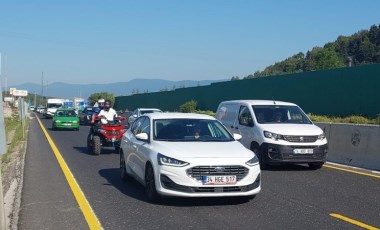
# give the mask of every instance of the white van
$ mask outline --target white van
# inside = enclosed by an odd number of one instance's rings
[[[63,99],[51,98],[49,99],[47,99],[46,113],[43,115],[46,116],[48,118],[52,118],[57,109],[63,106],[64,102],[64,100]]]
[[[216,118],[228,128],[231,133],[237,133],[242,135],[241,143],[247,148],[251,149],[259,157],[261,168],[264,169],[270,164],[293,163],[308,163],[310,168],[319,170],[326,161],[328,147],[326,138],[323,130],[316,126],[312,122],[302,110],[302,109],[295,104],[286,102],[263,100],[236,100],[234,101],[225,101],[220,103],[217,110]]]

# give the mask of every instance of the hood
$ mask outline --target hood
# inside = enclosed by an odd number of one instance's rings
[[[175,142],[159,141],[154,142],[154,148],[160,153],[169,157],[180,157],[181,159],[188,158],[251,158],[255,155],[251,151],[245,148],[241,143],[237,141],[225,142]]]
[[[272,132],[277,134],[286,135],[297,135],[310,136],[319,135],[323,133],[322,129],[321,129],[317,126],[313,124],[261,124],[260,126],[263,130],[264,131]]]

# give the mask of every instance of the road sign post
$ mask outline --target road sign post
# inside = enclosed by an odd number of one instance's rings
[[[0,55],[0,229],[6,229],[5,215],[4,202],[3,194],[2,181],[1,168],[1,164],[2,160],[1,159],[2,155],[6,153],[7,149],[6,140],[6,136],[4,119],[3,100],[2,94],[1,75],[1,52]]]

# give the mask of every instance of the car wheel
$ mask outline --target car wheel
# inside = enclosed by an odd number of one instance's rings
[[[93,151],[94,155],[100,155],[101,151],[101,141],[99,136],[94,135],[93,138],[92,142],[93,144]]]
[[[264,158],[261,152],[260,151],[259,146],[257,144],[253,144],[251,148],[251,150],[255,153],[259,160],[260,168],[261,169],[263,170],[268,169],[268,164],[266,163]]]
[[[147,197],[148,201],[153,202],[157,202],[159,199],[160,198],[158,194],[156,189],[155,182],[154,171],[151,165],[148,165],[146,169],[145,178],[145,190]]]
[[[123,153],[120,153],[120,173],[121,173],[120,175],[122,180],[124,181],[128,181],[129,179],[129,177],[126,171],[126,169],[124,155]]]
[[[310,169],[315,170],[320,169],[323,165],[325,163],[308,163]]]
[[[54,122],[52,125],[52,130],[55,131],[56,129],[55,125],[54,127]]]

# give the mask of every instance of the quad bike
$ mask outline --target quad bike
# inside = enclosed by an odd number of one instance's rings
[[[87,148],[89,153],[96,155],[100,155],[102,147],[114,147],[116,152],[119,153],[120,145],[123,134],[127,131],[127,127],[120,122],[126,119],[122,116],[115,117],[114,121],[110,121],[109,120],[107,124],[103,124],[99,121],[104,117],[95,116],[95,120],[98,124],[93,125],[87,138]]]

